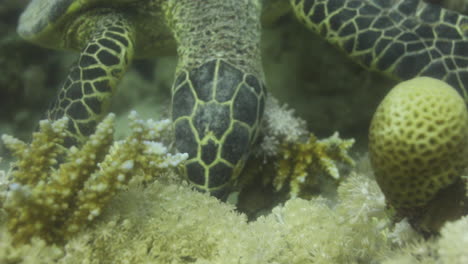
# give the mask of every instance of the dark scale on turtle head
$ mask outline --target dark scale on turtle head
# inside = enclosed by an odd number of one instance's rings
[[[202,145],[201,155],[201,159],[205,165],[209,165],[213,163],[215,160],[216,159],[219,147],[219,144],[212,140],[209,140],[207,144]]]
[[[221,61],[218,69],[217,78],[215,99],[220,103],[232,100],[232,97],[238,88],[238,87],[242,81],[243,77],[243,73],[241,71],[222,61]]]
[[[249,130],[245,127],[237,123],[235,123],[232,130],[228,134],[224,143],[222,147],[221,157],[226,160],[232,164],[236,164],[240,161],[242,157],[247,154],[246,150],[248,149],[250,136]]]
[[[172,118],[175,120],[180,117],[183,116],[190,116],[193,112],[193,111],[195,104],[195,97],[193,91],[190,87],[189,83],[185,83],[185,84],[175,91],[173,95],[173,100],[172,105],[173,103],[172,112]]]
[[[238,120],[247,124],[250,126],[254,125],[257,119],[258,98],[253,89],[247,85],[243,84],[239,89],[236,95],[234,100],[233,109],[234,119]]]
[[[213,91],[213,84],[215,73],[216,61],[211,61],[206,63],[190,72],[190,80],[198,99],[207,102],[212,99]]]
[[[196,185],[204,186],[206,181],[205,170],[198,162],[187,163],[186,167],[188,178],[190,181]]]
[[[223,185],[227,183],[231,178],[233,171],[232,167],[229,166],[221,162],[219,163],[218,163],[214,166],[210,168],[209,175],[214,177],[209,177],[208,182],[208,186],[211,188],[215,188]]]
[[[183,72],[179,74],[175,79],[173,86],[174,90],[176,91],[181,84],[186,81],[187,75],[188,74],[184,71],[181,71]]]
[[[203,104],[199,104],[196,108],[195,113],[192,120],[194,126],[198,134],[200,141],[206,136],[214,135],[217,139],[221,139],[222,137],[229,127],[230,121],[230,110],[228,105],[221,105],[214,102]]]
[[[182,152],[188,153],[189,159],[198,157],[197,156],[198,147],[197,140],[195,137],[195,132],[192,128],[188,119],[183,119],[181,120],[177,120],[174,125],[175,127],[176,148]]]
[[[247,75],[246,79],[245,79],[247,84],[254,89],[256,94],[259,95],[262,91],[261,85],[256,77],[252,75]]]

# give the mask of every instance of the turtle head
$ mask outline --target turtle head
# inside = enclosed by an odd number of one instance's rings
[[[222,59],[214,59],[190,70],[183,70],[179,72],[173,87],[172,116],[174,123],[176,148],[180,151],[188,153],[189,157],[185,166],[186,177],[197,189],[208,192],[217,197],[221,198],[226,194],[242,170],[245,161],[249,154],[251,144],[256,138],[259,124],[263,114],[265,90],[258,78],[251,74],[246,73]]]

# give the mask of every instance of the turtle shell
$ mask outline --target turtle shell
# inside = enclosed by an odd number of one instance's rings
[[[127,12],[136,8],[135,7],[141,6],[141,10],[147,11],[145,3],[151,1],[141,0],[31,0],[31,1],[19,18],[19,23],[17,29],[18,34],[24,39],[45,47],[63,49],[76,49],[77,47],[70,47],[64,41],[64,35],[67,31],[67,27],[71,24],[69,22],[74,20],[87,10],[91,10],[95,8],[116,8]],[[143,23],[152,23],[146,21]]]

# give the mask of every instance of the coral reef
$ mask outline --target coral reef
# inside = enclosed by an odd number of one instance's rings
[[[160,133],[170,125],[169,119],[159,122],[138,120],[135,111],[129,117],[132,132],[125,140],[113,142],[113,125],[114,115],[110,115],[98,126],[96,131],[80,149],[74,147],[67,149],[63,147],[67,122],[66,117],[53,123],[41,120],[39,132],[34,133],[31,145],[7,135],[2,137],[5,144],[19,160],[12,164],[11,178],[4,208],[8,215],[8,228],[12,235],[15,243],[29,242],[31,238],[37,236],[50,243],[63,242],[99,215],[102,209],[117,191],[122,189],[134,175],[140,174],[149,177],[159,174],[167,168],[176,166],[187,157],[186,153],[171,155],[162,143],[154,141],[160,139]],[[56,169],[58,160],[65,160]]]
[[[42,257],[51,263],[205,263],[338,263],[432,263],[463,264],[467,256],[466,250],[466,217],[445,226],[440,237],[426,241],[404,221],[393,225],[385,204],[383,195],[368,170],[352,172],[338,189],[338,199],[333,201],[320,197],[309,200],[294,198],[274,208],[270,214],[247,223],[245,215],[237,213],[232,206],[202,193],[197,192],[176,178],[162,178],[146,185],[132,183],[127,190],[117,194],[109,203],[95,223],[78,233],[63,247],[50,246],[35,238],[30,245],[11,246],[12,237],[1,229],[0,236],[0,262],[33,263],[32,257]],[[366,167],[358,164],[357,169],[361,170]],[[365,158],[358,163],[368,162]]]
[[[13,167],[5,208],[9,215],[5,218],[0,216],[0,263],[100,263],[227,263],[437,263],[462,264],[467,256],[465,251],[466,217],[445,226],[441,232],[441,237],[426,240],[408,224],[406,219],[394,224],[393,211],[387,208],[384,196],[372,175],[368,158],[359,159],[351,172],[343,174],[334,199],[319,195],[307,200],[300,198],[290,198],[284,203],[276,204],[274,208],[258,218],[248,221],[247,214],[239,213],[233,205],[222,202],[206,194],[195,191],[173,170],[163,170],[168,166],[175,166],[187,156],[182,154],[170,155],[161,143],[153,141],[169,123],[139,120],[133,113],[130,118],[132,133],[126,139],[116,142],[101,154],[88,155],[78,162],[76,156],[86,148],[96,149],[97,144],[109,145],[107,138],[112,134],[112,116],[108,117],[99,127],[96,133],[82,149],[68,150],[49,144],[39,144],[35,141],[57,142],[66,119],[52,123],[46,121],[41,123],[43,132],[37,132],[30,146],[8,136],[4,137],[11,148],[18,150],[34,146],[31,151],[21,152],[22,158]],[[10,221],[17,222],[14,210],[23,211],[44,199],[35,190],[36,186],[47,192],[47,188],[42,184],[28,185],[20,182],[22,166],[36,169],[44,164],[54,165],[59,151],[71,152],[62,165],[47,171],[39,170],[39,177],[48,177],[49,183],[57,190],[58,179],[67,179],[64,171],[76,170],[87,177],[78,189],[78,193],[70,194],[74,199],[70,206],[44,224],[53,225],[33,234],[28,244],[16,243],[24,231],[12,230]],[[87,174],[78,169],[88,167],[85,159],[96,159],[99,155],[102,160],[93,170],[89,169]],[[134,177],[124,189],[118,179],[127,179]],[[292,122],[298,121],[287,108],[283,106],[284,114],[289,113]],[[66,240],[58,242],[54,236],[59,234],[66,235]],[[34,199],[25,199],[24,189],[29,189],[29,195],[35,195]],[[92,213],[96,206],[100,207],[99,215]],[[29,161],[24,158],[33,153],[35,158]],[[51,193],[51,199],[65,194]],[[32,223],[30,218],[23,228]],[[70,229],[76,223],[79,228]],[[36,219],[44,220],[40,214]],[[396,258],[402,262],[391,262]],[[11,209],[14,200],[16,205]]]
[[[449,219],[456,219],[466,211],[468,207],[464,209],[463,202],[465,188],[461,177],[468,162],[468,113],[465,102],[455,89],[442,81],[427,77],[419,77],[399,84],[391,90],[378,107],[371,124],[369,134],[369,145],[370,155],[377,182],[384,193],[389,204],[396,209],[403,215],[413,218],[424,218],[419,214],[433,215],[437,207],[444,207],[444,212],[433,217],[445,217]],[[428,231],[437,231],[441,224],[433,224],[426,223],[424,228]],[[442,191],[448,187],[451,191]],[[442,199],[443,203],[435,201]],[[451,210],[457,210],[452,215]],[[452,209],[450,204],[455,204]]]
[[[335,199],[328,198],[320,183],[320,196],[311,197],[310,201],[293,198],[264,211],[263,216],[247,221],[248,217],[230,205],[193,190],[172,173],[149,172],[159,177],[157,181],[142,181],[145,171],[135,172],[136,164],[132,170],[133,179],[125,189],[117,191],[101,209],[101,214],[92,221],[85,220],[86,224],[70,235],[64,245],[54,245],[40,237],[33,237],[29,244],[14,244],[15,234],[8,231],[3,196],[11,182],[0,176],[0,263],[238,263],[423,263],[466,264],[467,217],[446,224],[442,229],[441,236],[426,240],[408,224],[407,218],[393,225],[392,210],[387,210],[384,197],[376,183],[365,158],[351,172],[340,170],[340,184]],[[293,142],[306,143],[310,136],[304,120],[319,139],[338,131],[347,138],[352,137],[363,145],[371,115],[380,98],[393,83],[358,67],[322,40],[297,25],[296,21],[286,15],[277,22],[271,21],[271,28],[265,30],[263,36],[263,54],[269,92],[296,110],[297,115],[284,106],[276,109],[278,126],[266,124],[266,134],[255,157],[263,170],[262,174],[270,183],[278,171],[272,160],[285,146],[297,146]],[[113,109],[120,116],[131,107],[145,112],[148,117],[167,108],[169,89],[172,83],[175,57],[168,57],[145,64],[136,62],[121,84]],[[17,53],[29,59],[40,55],[32,71],[25,71],[32,63],[27,59],[13,71],[33,74],[17,75],[21,82],[19,88],[33,87],[35,93],[44,94],[46,86],[56,86],[57,71],[68,66],[71,62],[60,54],[33,49],[16,38],[14,42],[24,45],[29,49],[15,49],[15,53],[9,53],[9,49],[3,49],[7,55]],[[18,129],[21,118],[7,119],[7,126],[2,125],[0,131],[24,138],[32,129]],[[14,92],[0,97],[14,103],[8,112],[17,116],[24,115],[24,104],[16,104],[16,98],[26,101],[25,93]],[[41,113],[45,105],[29,104],[27,115]],[[128,130],[127,119],[121,118],[118,138],[125,138],[123,131]],[[4,56],[6,65],[15,65],[16,56]],[[14,32],[15,22],[7,22],[10,32]],[[42,104],[47,96],[36,97]],[[0,156],[7,158],[0,145]],[[286,180],[283,190],[291,188]],[[156,90],[166,86],[162,94]],[[274,198],[279,193],[268,193]],[[324,176],[331,181],[336,181],[332,177]],[[356,156],[356,146],[351,154]],[[336,191],[336,184],[331,188]]]

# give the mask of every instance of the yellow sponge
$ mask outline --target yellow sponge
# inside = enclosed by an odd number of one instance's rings
[[[454,182],[468,164],[468,112],[464,101],[454,88],[439,80],[427,77],[420,77],[401,83],[392,89],[380,104],[372,120],[369,133],[369,149],[371,162],[377,181],[389,204],[396,208],[413,208],[425,205],[440,190]]]

